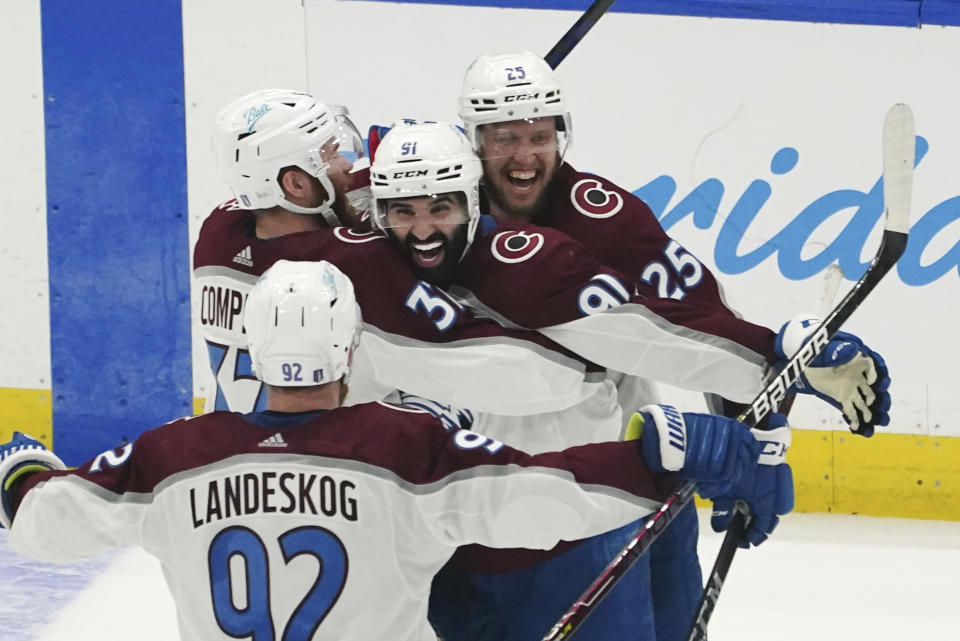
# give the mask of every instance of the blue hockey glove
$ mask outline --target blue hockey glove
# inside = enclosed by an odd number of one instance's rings
[[[15,432],[12,440],[0,446],[0,525],[5,528],[9,528],[13,522],[14,506],[11,494],[15,487],[31,473],[50,470],[63,470],[67,468],[58,457],[47,449],[41,442],[19,432]]]
[[[655,473],[675,472],[688,479],[699,483],[698,493],[706,499],[727,493],[747,469],[754,465],[761,450],[761,445],[743,424],[731,418],[707,414],[681,413],[671,405],[647,405],[634,414],[627,429],[628,434],[640,430],[645,463]]]
[[[790,434],[784,414],[773,414],[768,421],[769,430],[752,429],[752,433],[762,445],[763,449],[755,465],[750,466],[728,494],[714,498],[711,525],[714,531],[721,532],[728,529],[733,518],[737,504],[743,505],[748,516],[746,539],[738,545],[743,548],[759,545],[768,538],[779,522],[779,517],[792,511],[794,503],[794,493],[791,467],[784,460],[790,444]]]
[[[474,417],[471,411],[457,408],[450,405],[446,405],[401,391],[399,393],[401,404],[424,410],[441,420],[445,428],[449,431],[460,429],[471,429],[474,421]]]
[[[857,336],[844,332],[837,332],[833,338],[805,370],[796,385],[796,392],[815,395],[841,411],[852,433],[868,437],[873,436],[875,426],[883,426],[889,423],[890,396],[889,392],[890,378],[884,359],[868,347]],[[819,319],[809,315],[801,315],[783,325],[776,338],[775,351],[783,359],[791,358],[809,338],[821,323]]]

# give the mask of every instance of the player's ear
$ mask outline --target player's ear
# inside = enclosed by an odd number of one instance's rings
[[[297,197],[305,195],[309,185],[309,179],[305,172],[296,167],[286,167],[279,172],[278,181],[287,199],[292,196]]]

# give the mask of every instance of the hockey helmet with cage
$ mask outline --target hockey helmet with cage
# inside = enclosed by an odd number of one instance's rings
[[[375,227],[386,231],[391,226],[386,212],[389,199],[460,193],[465,206],[464,219],[467,228],[465,254],[471,243],[480,217],[479,183],[483,172],[481,164],[467,139],[459,128],[448,122],[416,122],[407,120],[396,123],[381,140],[370,169],[371,189],[373,198],[372,217]]]
[[[244,323],[252,365],[257,378],[270,385],[284,387],[298,387],[319,385],[348,379],[354,350],[358,344],[362,323],[352,281],[336,267],[327,261],[307,262],[279,260],[264,273],[249,293],[245,306]]]
[[[459,103],[459,114],[465,125],[468,138],[478,152],[483,156],[477,131],[483,125],[520,120],[532,120],[547,117],[555,118],[557,134],[557,152],[561,158],[571,143],[572,130],[571,119],[566,107],[562,90],[553,70],[541,57],[529,50],[491,55],[480,55],[465,72]]]
[[[364,156],[364,146],[360,135],[344,107],[326,104],[303,92],[281,89],[268,89],[254,92],[240,98],[223,109],[217,116],[214,149],[219,174],[233,193],[242,209],[262,209],[279,206],[292,212],[303,214],[321,214],[330,225],[341,224],[332,208],[337,195],[328,175],[331,160],[338,154],[354,164]],[[293,166],[317,178],[326,192],[326,199],[316,207],[299,206],[286,200],[278,178],[282,169]]]

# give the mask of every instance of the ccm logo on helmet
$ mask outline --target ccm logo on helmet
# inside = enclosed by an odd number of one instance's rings
[[[529,94],[523,94],[509,95],[504,97],[504,102],[514,102],[518,101],[531,100],[535,99],[539,97],[539,92],[535,93]]]
[[[415,177],[426,176],[429,170],[423,169],[421,170],[411,170],[403,172],[394,172],[392,178],[395,179]]]

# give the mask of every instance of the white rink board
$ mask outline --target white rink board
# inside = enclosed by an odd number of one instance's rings
[[[941,73],[945,61],[960,59],[960,28],[928,27],[921,29],[622,14],[607,14],[558,69],[574,120],[574,145],[568,159],[578,168],[603,174],[631,191],[668,175],[677,185],[666,212],[706,180],[717,180],[724,190],[714,217],[698,228],[688,216],[667,230],[709,266],[723,283],[729,302],[749,320],[775,328],[795,314],[817,308],[824,269],[797,280],[787,279],[777,262],[778,252],[737,275],[719,270],[713,253],[721,227],[753,180],[767,181],[771,193],[747,228],[734,230],[739,256],[766,245],[814,203],[826,197],[864,199],[881,175],[881,120],[891,104],[904,101],[914,108],[918,133],[930,145],[915,174],[913,221],[938,206],[941,215],[960,219],[960,191],[955,178],[960,161],[959,89]],[[544,54],[579,15],[573,12],[306,0],[309,90],[330,101],[348,103],[359,127],[389,123],[399,117],[456,119],[456,97],[465,67],[479,53],[524,48]],[[960,346],[953,336],[960,314],[957,259],[960,254],[960,222],[941,224],[922,254],[921,264],[931,265],[952,251],[953,268],[920,286],[907,284],[893,272],[852,318],[847,327],[881,349],[893,376],[892,432],[959,436],[956,362],[960,359]],[[854,218],[856,207],[839,208],[809,235],[791,237],[784,253],[794,248],[788,271],[823,251]],[[819,428],[840,427],[839,415],[821,403],[798,403],[792,418],[794,425]],[[786,147],[796,164],[778,176],[770,171],[773,156]],[[857,248],[864,263],[873,254],[879,240],[879,226]],[[359,35],[364,43],[361,56],[331,56],[355,47]],[[837,300],[853,281],[844,279]]]
[[[0,189],[3,198],[0,210],[0,226],[3,230],[3,239],[0,243],[0,273],[3,279],[0,329],[0,387],[42,389],[50,387],[50,356],[49,305],[44,139],[43,98],[39,3],[17,3],[11,8],[5,7],[0,27],[0,57],[4,62],[2,75],[6,89],[0,111],[5,121],[3,150],[0,154]]]

